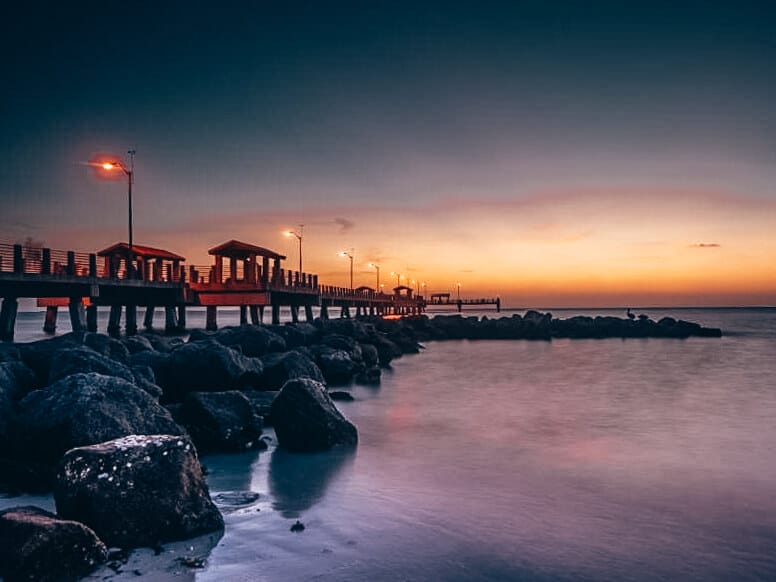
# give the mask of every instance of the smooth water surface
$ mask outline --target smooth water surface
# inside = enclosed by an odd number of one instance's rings
[[[224,508],[227,530],[215,549],[190,545],[208,559],[203,571],[157,566],[154,580],[492,580],[638,581],[683,580],[776,580],[776,495],[776,310],[735,310],[649,311],[653,318],[670,315],[724,328],[724,338],[598,340],[434,342],[422,353],[395,361],[378,388],[352,387],[356,402],[337,404],[359,427],[360,442],[357,450],[295,456],[272,447],[269,452],[205,457],[212,494],[253,489],[262,497],[247,507]],[[303,533],[288,531],[297,518],[307,526]],[[135,579],[128,569],[115,579]],[[141,562],[134,565],[144,572],[155,571]],[[580,313],[555,311],[560,318]],[[94,579],[114,574],[104,569]]]
[[[729,321],[731,334],[721,339],[432,342],[422,354],[397,360],[378,389],[355,387],[356,402],[338,405],[360,428],[358,451],[302,456],[275,451],[259,455],[243,481],[226,488],[251,488],[266,495],[263,505],[227,515],[228,531],[197,580],[745,580],[776,580],[776,416],[774,311],[707,312],[706,324]],[[212,488],[219,489],[221,476],[232,475],[233,458],[212,458]],[[298,517],[308,527],[296,534],[287,529]]]

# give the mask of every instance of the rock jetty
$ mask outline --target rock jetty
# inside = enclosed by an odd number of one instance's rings
[[[419,353],[424,342],[451,340],[552,340],[558,338],[657,338],[720,337],[722,331],[667,317],[655,322],[648,318],[582,317],[555,319],[550,313],[532,312],[495,319],[457,316],[341,319],[282,325],[229,327],[215,332],[194,331],[187,341],[151,333],[120,339],[83,331],[27,344],[0,344],[0,491],[54,492],[57,516],[38,508],[20,507],[0,512],[0,575],[10,582],[20,580],[76,579],[106,560],[105,544],[129,548],[182,539],[223,528],[223,519],[210,497],[198,456],[198,452],[232,452],[265,448],[264,426],[274,426],[279,446],[290,454],[357,445],[358,429],[342,415],[332,400],[351,400],[348,391],[329,391],[327,386],[379,385],[382,370],[404,354]]]

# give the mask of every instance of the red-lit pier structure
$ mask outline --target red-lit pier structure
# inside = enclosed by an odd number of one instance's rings
[[[450,293],[437,293],[431,294],[425,305],[436,307],[447,307],[452,306],[456,307],[458,312],[462,312],[464,306],[475,306],[479,307],[487,305],[494,305],[497,312],[500,312],[501,302],[499,297],[489,298],[461,299],[460,297],[453,299]]]
[[[298,321],[302,308],[307,321],[313,321],[315,306],[321,319],[328,319],[331,309],[340,309],[340,317],[375,315],[410,315],[423,313],[426,303],[422,296],[414,296],[408,287],[397,287],[390,295],[365,286],[353,289],[321,284],[317,275],[284,269],[282,263],[287,257],[268,249],[241,241],[231,240],[208,250],[214,264],[204,267],[186,266],[184,257],[166,250],[140,245],[117,243],[96,253],[63,251],[27,244],[0,244],[0,342],[13,340],[19,298],[35,298],[39,306],[46,307],[45,331],[55,332],[59,307],[67,307],[73,331],[97,331],[97,310],[99,306],[109,307],[108,333],[118,335],[123,311],[125,318],[125,332],[130,335],[137,333],[137,306],[145,307],[144,327],[151,328],[155,308],[165,308],[165,330],[175,331],[186,328],[186,308],[204,306],[206,310],[206,328],[216,330],[218,307],[240,307],[240,323],[263,324],[265,308],[270,307],[272,324],[280,323],[280,307],[289,307],[292,321]]]

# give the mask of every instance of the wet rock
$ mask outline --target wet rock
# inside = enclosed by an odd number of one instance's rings
[[[264,426],[272,426],[271,415],[271,405],[278,393],[278,391],[244,391],[243,394],[250,402],[254,412],[258,416],[262,418]]]
[[[255,388],[260,385],[263,368],[261,360],[246,356],[212,339],[186,343],[170,353],[169,378],[164,386],[165,398],[170,401],[181,401],[187,393],[197,391],[220,391]]]
[[[349,392],[343,391],[329,391],[328,393],[330,398],[334,401],[354,401],[354,397]]]
[[[359,367],[352,359],[349,353],[343,350],[337,350],[323,346],[317,350],[317,361],[323,375],[327,383],[331,385],[344,385],[351,382],[355,374],[359,371]]]
[[[155,375],[152,368],[147,365],[133,365],[131,371],[136,385],[151,395],[157,402],[161,397],[163,393],[162,388],[157,385]]]
[[[169,354],[156,351],[144,351],[135,353],[130,356],[130,364],[133,370],[138,367],[148,366],[153,372],[154,378],[154,382],[164,390],[174,385],[175,379],[172,373],[171,363],[171,359]]]
[[[306,529],[303,523],[298,520],[290,527],[290,531],[293,532],[298,533],[302,532]]]
[[[323,384],[308,378],[299,378],[286,383],[272,403],[271,414],[279,444],[287,450],[301,452],[326,450],[337,445],[356,445],[358,438],[356,427],[341,414],[327,394]]]
[[[18,348],[14,345],[10,343],[0,342],[0,363],[9,362],[16,362],[21,360],[21,355]]]
[[[312,324],[304,322],[297,323],[287,323],[284,325],[274,325],[267,327],[285,340],[286,345],[286,349],[290,350],[314,344],[318,340],[319,334],[319,330]]]
[[[86,332],[82,334],[84,344],[98,353],[113,360],[126,364],[128,363],[130,353],[126,346],[119,340],[104,334]]]
[[[144,351],[156,351],[151,342],[146,336],[140,335],[134,335],[126,338],[122,340],[123,343],[131,355],[137,353]]]
[[[38,378],[40,385],[45,385],[49,383],[49,372],[52,358],[54,353],[65,348],[73,347],[83,345],[83,336],[75,333],[69,333],[54,338],[21,344],[16,344],[23,362],[35,373]]]
[[[286,350],[286,342],[282,337],[265,327],[253,325],[245,325],[238,327],[229,327],[221,329],[211,337],[223,345],[230,347],[238,346],[243,354],[250,357],[259,357],[272,352],[281,352]]]
[[[182,430],[172,419],[168,411],[158,404],[149,394],[132,383],[117,377],[89,373],[71,375],[43,389],[31,392],[19,404],[17,436],[18,440],[18,449],[26,457],[45,463],[54,463],[70,448],[98,443],[133,434],[181,434]]]
[[[320,382],[325,382],[324,377],[321,371],[314,361],[306,354],[298,350],[294,350],[287,353],[269,354],[263,358],[264,371],[260,387],[263,390],[277,391],[289,380],[303,377],[307,377]]]
[[[90,528],[78,522],[61,519],[43,509],[27,506],[0,511],[0,575],[8,582],[26,581],[45,582],[74,581],[88,574],[107,560],[107,549]]]
[[[134,435],[96,445],[72,449],[64,456],[57,474],[54,496],[58,514],[63,517],[78,520],[92,528],[108,545],[121,547],[151,546],[161,542],[186,539],[205,533],[223,529],[223,518],[211,500],[194,447],[188,438],[165,435],[139,436]]]
[[[371,367],[377,365],[379,362],[379,356],[377,348],[371,344],[360,344],[361,352],[362,356],[362,360],[366,367]]]
[[[375,386],[380,384],[382,371],[378,366],[371,366],[358,373],[354,378],[355,382],[359,384],[366,385]]]
[[[266,448],[264,442],[260,440],[263,426],[262,418],[256,414],[253,406],[248,398],[239,391],[230,391],[226,392],[197,392],[188,394],[181,407],[180,416],[192,439],[200,452],[239,452],[255,448]]]
[[[392,360],[401,357],[403,353],[400,347],[383,335],[381,334],[376,334],[371,338],[370,338],[368,343],[372,345],[376,348],[378,355],[378,359],[381,366],[388,366]]]
[[[222,492],[214,496],[213,500],[222,512],[231,512],[254,505],[260,499],[260,494],[253,491],[229,491]]]
[[[76,346],[58,350],[52,354],[48,382],[53,383],[67,376],[77,373],[88,373],[92,372],[108,376],[114,376],[134,383],[135,378],[131,371],[126,365],[101,354],[86,346]]]
[[[147,333],[136,337],[145,337],[151,344],[154,350],[163,353],[169,353],[180,346],[184,345],[184,341],[180,338],[176,337],[171,337],[154,333]]]

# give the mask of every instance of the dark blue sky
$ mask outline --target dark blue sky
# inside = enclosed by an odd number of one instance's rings
[[[776,142],[776,12],[773,3],[657,2],[556,2],[470,3],[370,2],[144,3],[43,3],[3,10],[1,35],[3,92],[0,104],[0,226],[9,236],[70,237],[82,232],[78,242],[98,246],[124,224],[120,206],[104,200],[121,191],[94,180],[80,163],[98,151],[124,153],[129,145],[137,148],[138,229],[144,237],[170,244],[164,230],[189,232],[210,217],[221,225],[230,215],[263,211],[273,215],[264,226],[275,228],[276,221],[309,222],[331,207],[332,220],[352,209],[423,208],[462,199],[515,200],[546,188],[676,187],[717,188],[772,199]],[[211,231],[209,241],[230,238]]]

